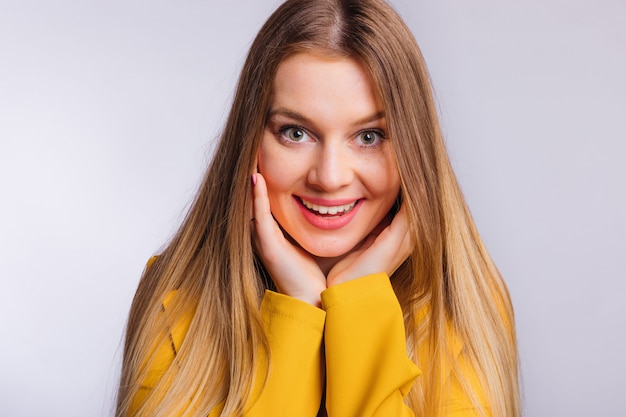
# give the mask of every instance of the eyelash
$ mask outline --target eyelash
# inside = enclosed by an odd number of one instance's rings
[[[373,144],[368,145],[366,144],[359,144],[359,147],[367,149],[376,149],[382,145],[382,143],[386,140],[386,136],[384,131],[377,129],[366,129],[359,131],[356,136],[358,138],[365,133],[373,133],[377,135],[378,136],[378,140]]]
[[[297,130],[301,131],[306,135],[310,137],[312,136],[306,129],[300,126],[294,125],[286,125],[280,127],[277,132],[277,136],[282,143],[289,144],[300,143],[289,139],[287,133],[291,130]]]
[[[379,129],[371,128],[367,128],[369,129],[364,129],[356,133],[355,140],[358,141],[359,137],[365,133],[373,133],[378,136],[378,140],[373,144],[368,145],[360,143],[358,144],[359,148],[366,149],[376,149],[382,145],[382,142],[386,140],[386,135],[384,131]],[[306,135],[310,137],[314,137],[307,129],[301,126],[295,125],[284,125],[279,128],[277,132],[277,136],[282,143],[289,144],[295,144],[299,142],[288,139],[288,132],[291,130],[297,130],[301,131]]]

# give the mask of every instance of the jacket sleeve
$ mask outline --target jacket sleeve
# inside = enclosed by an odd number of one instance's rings
[[[270,349],[269,374],[266,373],[268,361],[260,363],[254,379],[252,391],[244,416],[247,417],[316,416],[320,405],[323,389],[324,372],[322,346],[325,315],[324,311],[301,301],[267,290],[261,305],[262,319]],[[159,347],[156,354],[148,365],[147,374],[130,406],[130,415],[134,415],[139,409],[158,382],[175,360],[177,351],[183,342],[191,320],[191,316],[186,316],[182,322],[176,323],[170,327],[169,340]],[[172,292],[163,303],[164,320],[167,321],[167,307],[176,294]],[[212,411],[208,417],[218,416],[222,408],[222,404]]]
[[[261,308],[263,322],[270,349],[270,359],[269,374],[266,381],[264,375],[258,375],[251,401],[251,408],[246,412],[245,417],[277,417],[308,416],[315,417],[319,409],[323,390],[324,370],[322,346],[325,316],[324,311],[302,301],[267,290]]]
[[[184,315],[180,321],[176,323],[171,323],[167,314],[167,306],[176,298],[176,290],[167,295],[161,306],[161,311],[159,319],[161,324],[167,328],[168,336],[167,340],[158,345],[154,354],[147,363],[145,376],[130,404],[128,415],[132,416],[136,415],[139,410],[154,390],[156,386],[168,369],[174,362],[176,358],[176,352],[178,351],[187,332],[192,318],[190,314]],[[149,267],[156,257],[149,260],[148,267]]]
[[[371,275],[331,287],[322,293],[322,303],[326,313],[325,342],[327,382],[326,393],[326,409],[329,417],[406,417],[414,415],[403,401],[421,370],[408,358],[403,317],[400,306],[386,274],[381,273]]]

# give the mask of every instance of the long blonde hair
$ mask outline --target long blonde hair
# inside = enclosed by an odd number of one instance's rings
[[[206,416],[217,404],[224,403],[222,416],[241,415],[261,356],[269,354],[259,315],[259,304],[264,290],[273,286],[252,248],[248,207],[251,203],[250,180],[271,100],[272,85],[278,66],[288,55],[307,50],[357,59],[368,70],[382,100],[402,182],[401,193],[411,223],[416,247],[410,259],[390,278],[404,312],[409,356],[418,363],[417,345],[429,344],[428,371],[416,381],[407,401],[417,416],[436,416],[443,389],[441,362],[451,359],[448,333],[451,328],[479,375],[493,417],[520,416],[514,319],[508,292],[475,227],[451,167],[442,138],[425,63],[412,34],[394,10],[382,0],[289,0],[279,7],[261,29],[251,47],[236,89],[233,105],[215,153],[195,199],[181,227],[151,268],[146,270],[133,301],[128,324],[118,400],[117,416],[124,416],[146,373],[146,364],[168,337],[167,330],[157,324],[163,301],[174,289],[178,298],[166,315],[174,322],[185,315],[194,316],[175,361],[148,397],[140,415],[161,416],[181,415]],[[478,401],[459,369],[453,367],[469,397]],[[428,315],[417,324],[416,314],[428,305]]]

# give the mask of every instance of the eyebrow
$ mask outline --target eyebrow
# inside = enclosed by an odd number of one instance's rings
[[[285,116],[302,123],[313,123],[310,119],[303,115],[295,111],[279,107],[275,109],[271,109],[268,114],[268,120],[277,115]],[[360,125],[369,123],[380,120],[385,118],[385,111],[380,111],[374,114],[355,121],[354,125]]]

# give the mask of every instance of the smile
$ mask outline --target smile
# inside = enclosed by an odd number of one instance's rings
[[[346,213],[352,210],[355,206],[358,200],[352,202],[352,203],[341,205],[327,206],[315,204],[304,199],[300,198],[301,203],[308,209],[311,211],[321,215],[328,215],[333,216],[338,214],[341,215]]]
[[[315,228],[328,231],[340,229],[350,224],[357,215],[364,203],[364,199],[350,200],[351,199],[335,200],[315,199],[307,200],[301,197],[293,195],[296,202],[304,219]]]

